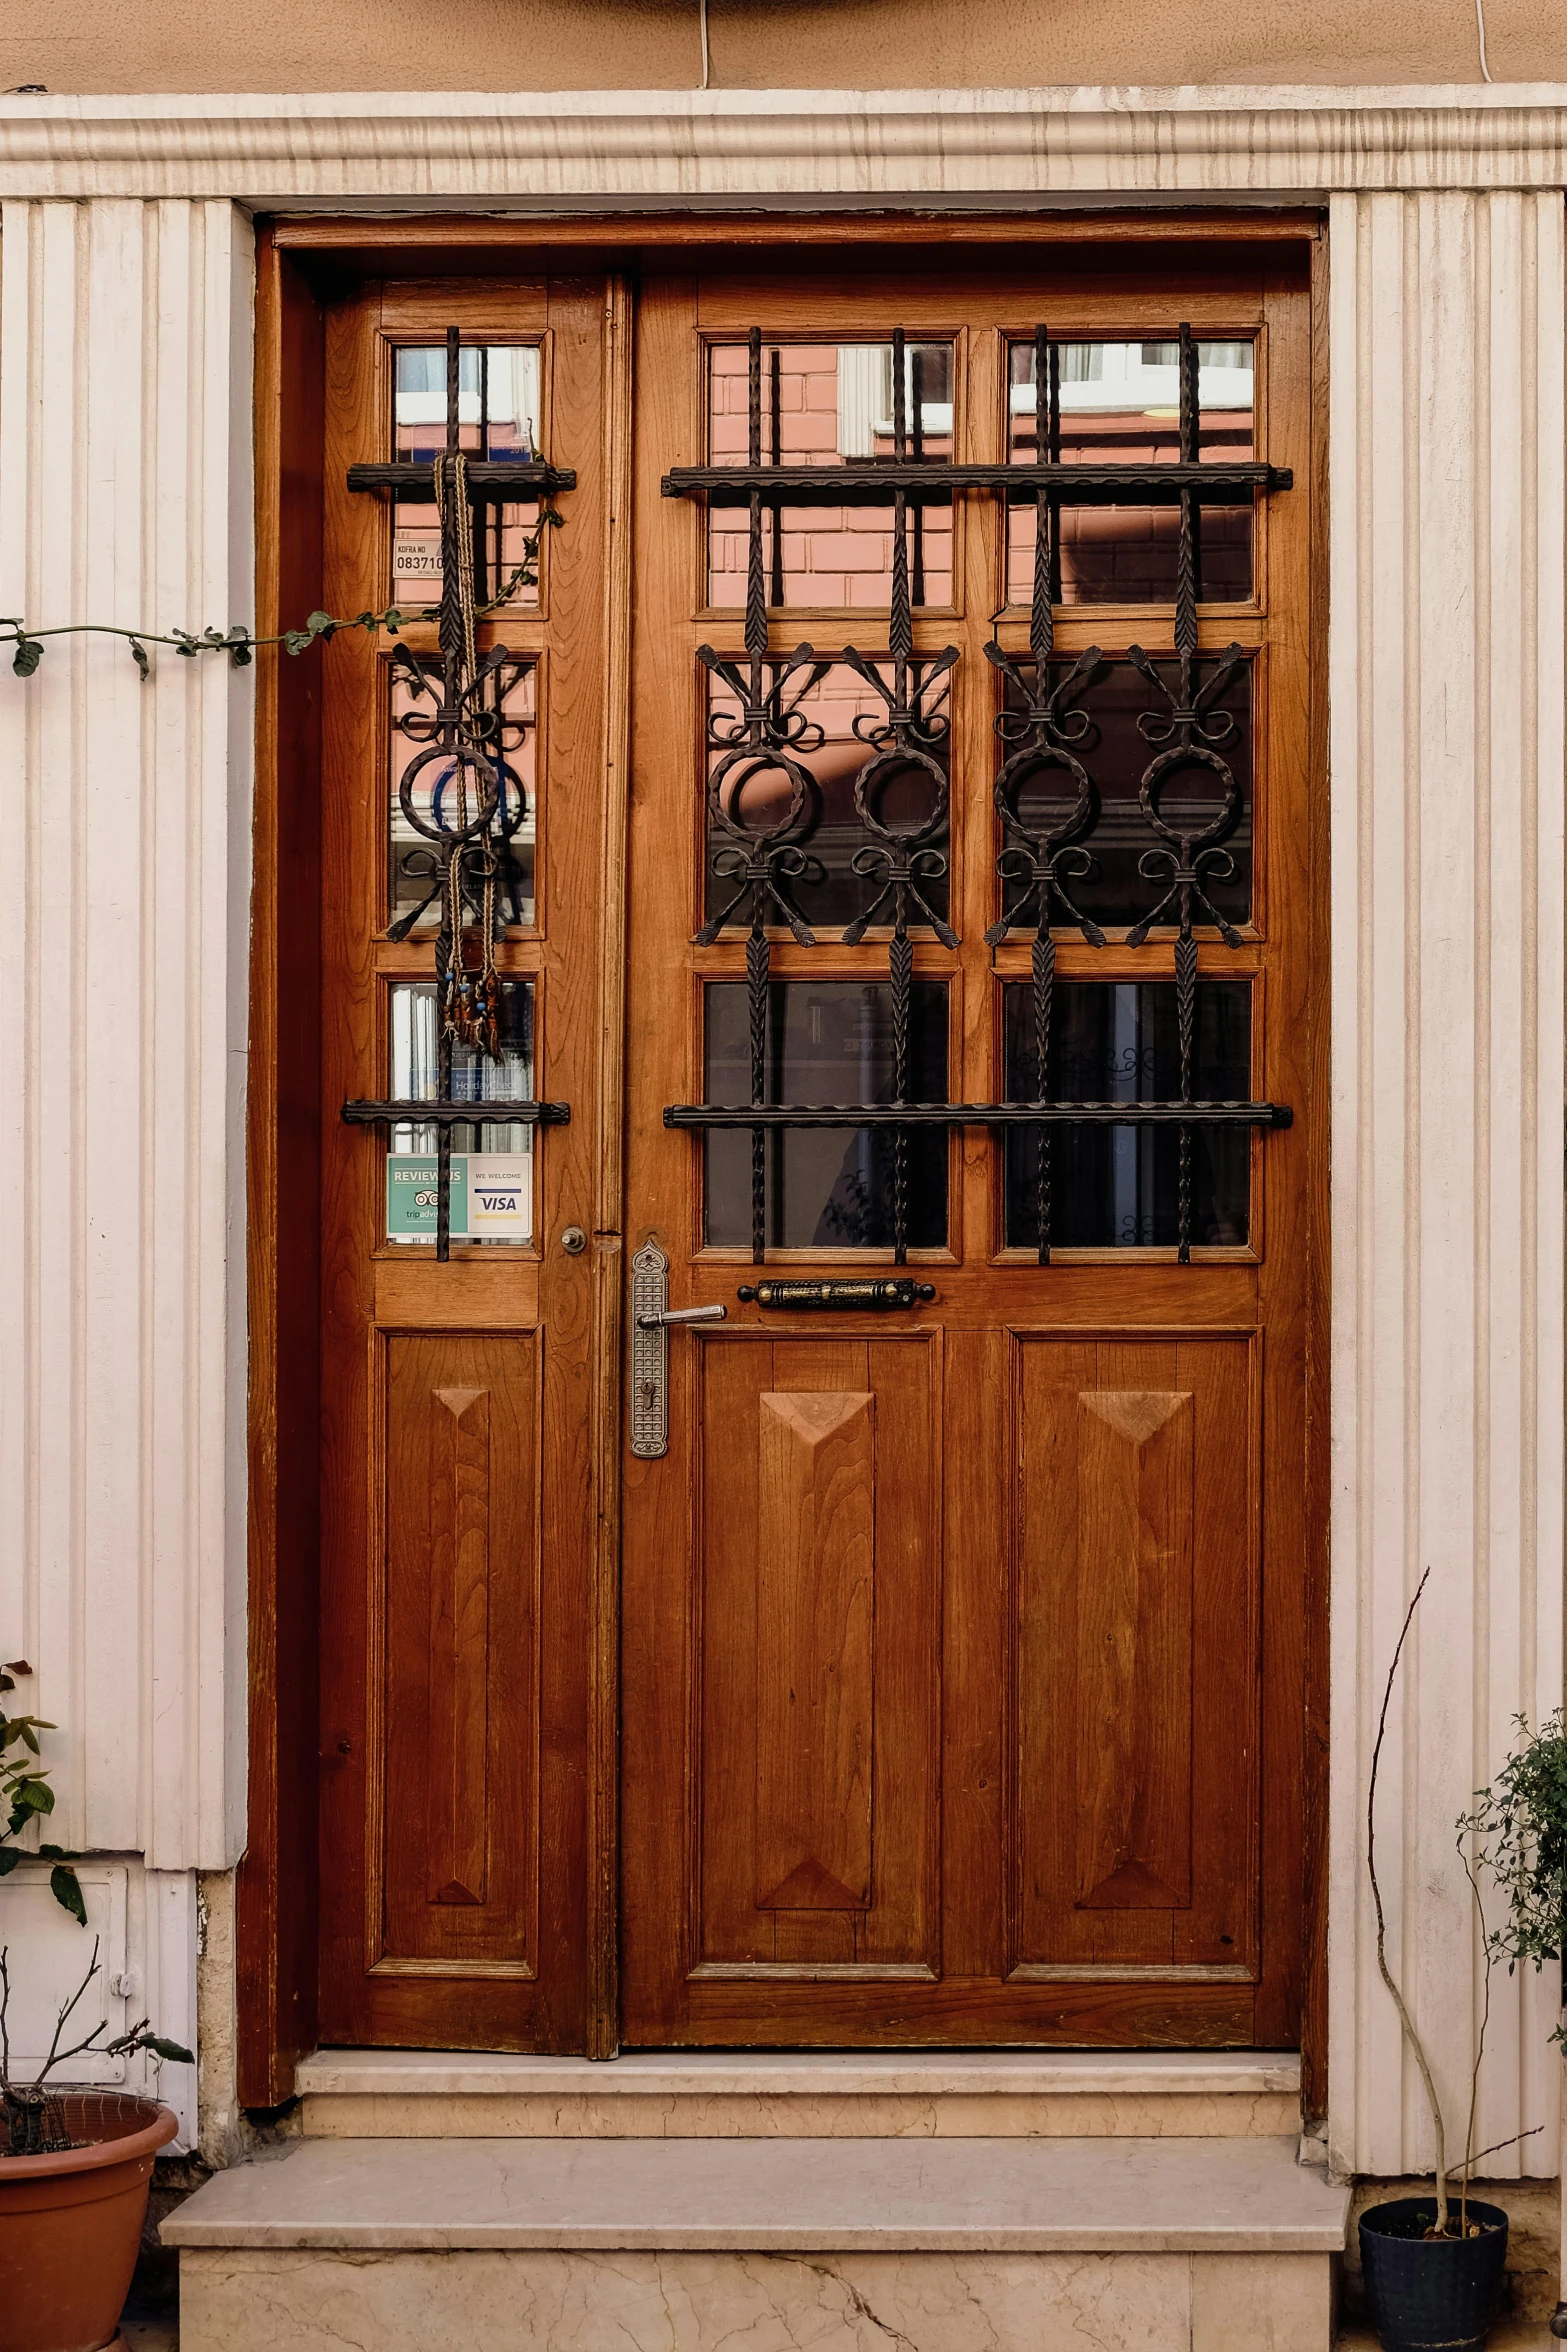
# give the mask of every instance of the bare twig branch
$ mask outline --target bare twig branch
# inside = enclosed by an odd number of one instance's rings
[[[8,2030],[8,2015],[10,1992],[10,1983],[8,1965],[8,1946],[0,1948],[0,2084],[8,2085],[10,2080],[10,2054]]]
[[[100,2020],[80,2042],[56,2053],[51,2052],[36,2080],[36,2085],[40,2085],[53,2066],[65,2063],[93,2046],[105,2029],[106,2021]]]
[[[1386,1680],[1372,1758],[1367,1805],[1367,1867],[1374,1900],[1377,1932],[1376,1947],[1379,1973],[1395,2005],[1404,2034],[1417,2063],[1433,2119],[1436,2143],[1436,2172],[1437,2230],[1446,2231],[1448,2216],[1447,2179],[1444,2120],[1432,2070],[1422,2042],[1401,1991],[1390,1970],[1386,1956],[1386,1922],[1375,1862],[1375,1804],[1380,1761],[1397,1671],[1416,1610],[1431,1572],[1427,1567],[1409,1605]]]
[[[1542,2124],[1475,2152],[1472,2157],[1466,2157],[1464,2171],[1466,2179],[1473,2166],[1486,2156],[1502,2151],[1538,2134],[1546,2127]]]
[[[61,2034],[69,2018],[99,1971],[100,1938],[95,1937],[92,1957],[88,1970],[76,1991],[60,2008],[49,2051],[34,2083],[41,2084],[53,2066],[60,2061],[59,2043]],[[74,2050],[62,2054],[67,2057],[78,2053]],[[77,2046],[78,2050],[87,2046],[85,2043]]]
[[[1477,2115],[1479,2081],[1489,2023],[1493,1957],[1487,1935],[1481,1891],[1477,1874],[1460,1834],[1457,1850],[1470,1887],[1479,1934],[1483,1973],[1482,2010],[1472,2069],[1460,2197],[1460,2235],[1466,2234],[1469,2179],[1477,2159],[1473,2147]]]

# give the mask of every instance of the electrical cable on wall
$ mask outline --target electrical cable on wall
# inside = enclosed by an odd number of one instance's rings
[[[1484,0],[1475,0],[1475,6],[1481,78],[1489,84],[1493,79],[1488,65]],[[703,0],[704,16],[704,62],[705,58],[705,0]]]
[[[698,8],[701,56],[701,71],[700,88],[705,91],[710,87],[710,60],[707,0],[698,0]],[[1481,0],[1476,0],[1477,7],[1481,6]]]

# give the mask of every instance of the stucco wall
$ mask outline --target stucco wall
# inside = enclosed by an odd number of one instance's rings
[[[712,85],[725,88],[1002,87],[1073,84],[1364,83],[1468,81],[1480,79],[1474,0],[1320,0],[1309,10],[1264,0],[1168,0],[1130,8],[1112,0],[795,0],[709,0]],[[393,14],[382,0],[276,0],[266,9],[236,9],[204,0],[57,0],[51,9],[9,11],[0,32],[0,89],[36,82],[61,93],[462,89],[690,88],[700,80],[697,0],[460,0]],[[1542,80],[1560,72],[1567,24],[1565,0],[1485,0],[1490,69],[1498,81]]]

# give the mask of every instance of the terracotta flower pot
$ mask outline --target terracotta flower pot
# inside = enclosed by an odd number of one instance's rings
[[[173,2111],[154,2101],[115,2092],[63,2090],[58,2096],[71,2138],[91,2143],[44,2155],[0,2158],[0,2352],[97,2352],[114,2340],[136,2262],[156,2152],[179,2128]]]

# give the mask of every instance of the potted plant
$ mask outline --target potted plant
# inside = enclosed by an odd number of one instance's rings
[[[1477,1792],[1473,1811],[1460,1822],[1460,1833],[1473,1837],[1475,1865],[1487,1871],[1505,1904],[1505,1920],[1487,1938],[1487,1961],[1505,1958],[1510,1975],[1521,1961],[1532,1962],[1537,1972],[1548,1962],[1559,1964],[1567,1947],[1567,1731],[1560,1709],[1534,1731],[1524,1716],[1514,1718],[1517,1737],[1513,1753],[1490,1786]],[[1567,2301],[1559,2301],[1550,2326],[1554,2337],[1567,2337]],[[1550,2038],[1561,2045],[1567,2038],[1560,2022]]]
[[[1387,1676],[1372,1759],[1366,1817],[1366,1857],[1375,1910],[1377,1963],[1424,2088],[1435,2134],[1434,2195],[1390,2200],[1366,2211],[1358,2226],[1367,2303],[1384,2352],[1482,2352],[1495,2313],[1504,2275],[1509,2225],[1505,2210],[1469,2197],[1469,2184],[1479,2159],[1516,2144],[1530,2132],[1476,2151],[1474,2145],[1478,2087],[1489,2017],[1491,1972],[1500,1944],[1486,1932],[1480,1874],[1495,1858],[1477,1839],[1481,1815],[1460,1817],[1457,1844],[1480,1928],[1484,1964],[1481,2021],[1471,2067],[1467,2125],[1456,2200],[1451,2194],[1445,2118],[1427,2051],[1387,1957],[1385,1914],[1376,1865],[1375,1816],[1379,1765],[1400,1658],[1429,1575],[1427,1569],[1410,1603]]]
[[[9,2029],[9,1948],[0,1943],[0,2302],[7,2352],[95,2352],[114,2341],[140,2243],[155,2154],[177,2131],[177,2117],[157,2100],[119,2092],[51,2086],[50,2075],[89,2049],[112,2057],[140,2051],[189,2064],[192,2053],[152,2032],[147,2018],[104,2043],[104,2020],[72,2042],[71,2019],[101,1969],[96,1938],[86,1973],[59,2009],[49,2050],[38,2070],[25,2081],[13,2075]],[[3,1702],[21,1668],[0,1669],[0,1880],[31,1856],[16,1842],[29,1824],[53,1811],[54,1795],[39,1757],[38,1733],[53,1727],[33,1715],[7,1716]],[[85,1928],[85,1907],[72,1853],[45,1843],[35,1851],[50,1864],[54,1899]]]

